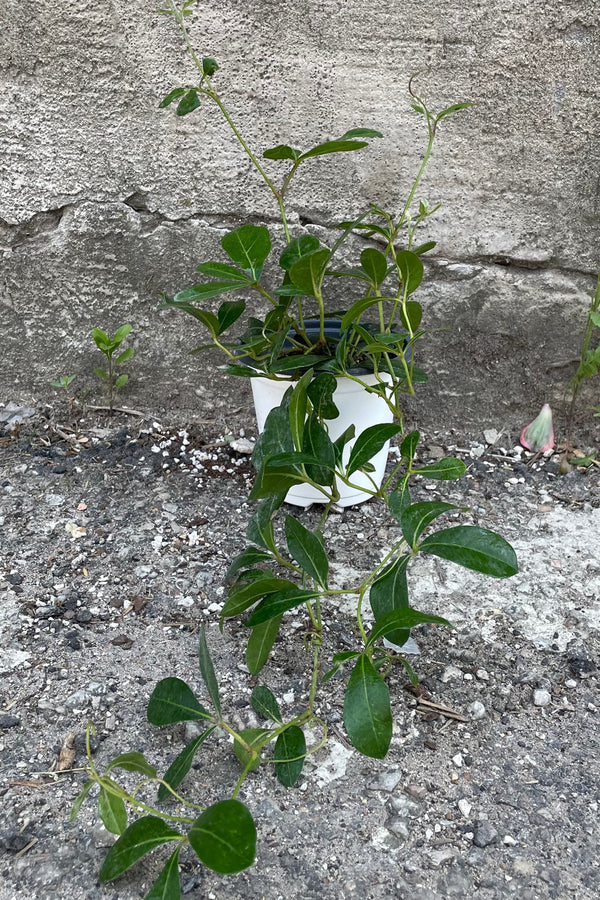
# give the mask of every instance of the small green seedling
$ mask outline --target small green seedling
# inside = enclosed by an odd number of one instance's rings
[[[63,375],[56,380],[51,382],[51,385],[60,390],[63,390],[68,399],[69,405],[69,412],[72,416],[74,404],[76,399],[76,395],[70,392],[70,386],[76,377],[76,375]]]
[[[51,385],[59,389],[68,390],[71,384],[76,377],[76,375],[63,375],[57,380],[51,382]]]
[[[114,359],[114,353],[131,331],[133,327],[129,324],[121,325],[112,338],[98,328],[92,329],[92,335],[97,347],[107,358],[107,370],[100,368],[94,368],[95,374],[107,384],[108,392],[108,405],[110,414],[112,415],[115,395],[128,382],[128,375],[123,373],[115,377],[115,368],[133,357],[135,353],[134,348],[127,348]]]

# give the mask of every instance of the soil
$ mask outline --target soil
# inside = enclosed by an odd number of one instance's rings
[[[283,788],[268,765],[246,779],[239,796],[257,820],[259,838],[256,865],[238,876],[218,876],[201,866],[190,851],[181,855],[182,896],[223,900],[440,898],[592,900],[600,895],[599,812],[600,757],[598,661],[600,617],[600,470],[594,466],[560,475],[556,458],[535,460],[514,450],[517,436],[427,434],[420,444],[424,462],[450,452],[469,463],[468,475],[459,482],[419,483],[414,499],[443,499],[467,508],[460,519],[499,531],[516,547],[520,573],[508,580],[488,579],[431,557],[416,560],[408,575],[414,607],[449,617],[455,628],[425,627],[412,632],[421,653],[410,658],[421,682],[415,693],[400,664],[388,676],[395,722],[391,749],[383,762],[362,757],[350,747],[343,726],[344,672],[320,689],[317,713],[327,722],[329,741],[309,759],[295,788]],[[244,663],[245,628],[231,619],[220,633],[217,616],[225,598],[222,580],[231,557],[243,548],[250,509],[244,499],[252,474],[239,411],[226,422],[158,423],[131,416],[71,418],[61,409],[40,413],[0,442],[0,900],[58,899],[121,900],[144,897],[166,857],[160,850],[113,883],[100,885],[97,872],[114,837],[103,828],[90,797],[73,823],[69,811],[85,780],[85,727],[94,721],[93,759],[99,769],[120,752],[137,749],[162,773],[195,732],[192,725],[156,729],[145,720],[146,703],[157,681],[170,675],[182,678],[207,702],[197,667],[198,629],[205,625],[227,716],[242,728],[262,725],[248,700],[255,682],[271,687],[286,715],[302,708],[309,688],[310,658],[302,648],[303,614],[288,614],[272,656],[256,680],[250,677]],[[332,514],[325,531],[338,584],[372,567],[392,543],[396,528],[375,501]],[[230,795],[241,770],[224,734],[205,744],[181,790],[188,799],[205,804]],[[328,669],[333,654],[355,645],[350,601],[343,600],[329,609],[323,664]],[[318,508],[299,514],[309,527],[318,521]]]

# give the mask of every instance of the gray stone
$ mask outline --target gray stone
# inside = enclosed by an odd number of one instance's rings
[[[396,816],[389,819],[386,823],[388,830],[398,837],[405,840],[409,838],[410,832],[405,817]]]
[[[450,847],[446,847],[441,849],[432,849],[424,852],[424,856],[431,868],[438,868],[444,864],[454,861],[458,853],[457,849]]]
[[[397,770],[383,771],[372,781],[368,785],[368,789],[387,792],[391,792],[395,789],[402,778],[402,772]]]
[[[486,847],[496,842],[498,838],[498,832],[488,820],[481,820],[476,823],[473,840],[474,845],[480,848]]]
[[[409,798],[407,795],[402,794],[400,795],[390,797],[388,804],[389,808],[398,816],[402,817],[415,816],[419,814],[420,809],[419,804]]]
[[[30,407],[22,406],[12,402],[0,405],[0,429],[8,432],[12,431],[27,420],[36,414],[36,410]]]
[[[18,717],[11,715],[0,715],[0,729],[8,730],[9,729],[20,725],[20,720]]]
[[[533,694],[533,701],[535,706],[540,707],[544,707],[550,704],[551,700],[551,695],[549,691],[544,689],[536,689]]]
[[[45,500],[47,505],[53,507],[57,507],[62,505],[65,503],[65,499],[62,495],[52,494],[47,494]]]
[[[467,708],[468,713],[474,720],[478,720],[483,718],[487,715],[485,705],[479,701],[473,701]]]
[[[65,708],[69,710],[85,710],[92,701],[92,694],[88,691],[84,689],[77,691],[67,697],[64,703]]]

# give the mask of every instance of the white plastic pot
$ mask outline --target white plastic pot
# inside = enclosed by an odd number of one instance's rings
[[[357,437],[368,427],[393,421],[392,413],[383,398],[374,393],[368,393],[363,386],[345,376],[337,379],[337,387],[333,395],[333,400],[340,413],[338,418],[326,421],[330,439],[335,440],[351,425],[355,425],[355,438],[346,445],[344,452],[344,463],[348,460],[351,449]],[[270,410],[280,405],[284,395],[292,382],[288,380],[276,381],[268,378],[254,377],[251,381],[259,432],[263,431],[265,421]],[[289,490],[285,502],[305,508],[314,503],[327,503],[326,495],[309,485],[301,484]],[[363,490],[348,486],[338,480],[336,484],[341,495],[337,505],[344,507],[356,505],[369,499],[371,495]],[[389,442],[370,460],[376,470],[369,475],[379,488],[383,479],[387,462]],[[360,487],[372,487],[372,483],[364,473],[354,472],[351,478],[352,482]],[[367,385],[375,385],[378,379],[372,373],[359,376]]]

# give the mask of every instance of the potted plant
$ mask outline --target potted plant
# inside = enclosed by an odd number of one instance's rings
[[[267,158],[290,161],[290,172],[277,190],[231,121],[210,80],[217,68],[213,60],[197,60],[185,32],[184,19],[192,4],[187,0],[181,10],[170,4],[201,73],[200,85],[173,90],[162,105],[178,100],[180,115],[194,110],[204,95],[217,104],[277,199],[288,244],[280,259],[283,275],[280,286],[269,294],[260,281],[271,245],[267,228],[246,224],[224,236],[222,244],[231,261],[202,263],[200,272],[213,279],[165,300],[166,305],[184,310],[206,325],[212,342],[228,356],[227,371],[281,387],[281,396],[273,398],[252,457],[258,475],[249,497],[258,504],[248,524],[248,546],[234,558],[225,577],[229,593],[221,611],[221,623],[242,615],[249,634],[245,660],[252,678],[264,668],[286,615],[293,610],[304,612],[304,645],[312,660],[306,707],[286,721],[272,691],[263,684],[252,688],[252,706],[265,721],[261,727],[236,729],[226,716],[204,632],[200,635],[199,666],[211,709],[179,677],[162,678],[148,703],[148,720],[158,727],[184,721],[204,722],[206,728],[184,747],[161,778],[140,752],[120,753],[101,774],[89,755],[89,779],[75,804],[74,815],[94,783],[99,786],[98,811],[107,828],[120,836],[108,853],[99,876],[104,882],[116,878],[153,848],[170,842],[174,850],[146,897],[179,898],[178,858],[187,843],[207,867],[225,874],[240,871],[253,863],[257,836],[254,818],[239,796],[247,776],[264,766],[273,765],[277,779],[287,787],[298,783],[306,757],[320,748],[327,738],[327,724],[319,714],[320,687],[335,679],[345,681],[343,711],[346,734],[356,751],[379,760],[387,755],[392,735],[392,713],[386,676],[393,666],[403,666],[414,683],[417,677],[401,652],[413,627],[425,623],[448,626],[446,618],[410,607],[408,574],[418,554],[430,554],[491,577],[508,577],[518,572],[515,551],[498,533],[460,523],[434,531],[431,526],[441,517],[460,513],[456,505],[440,500],[413,500],[413,485],[424,479],[443,481],[462,477],[466,465],[450,457],[426,465],[417,461],[418,431],[404,432],[400,399],[421,378],[413,363],[413,348],[420,335],[421,307],[411,298],[423,275],[421,256],[429,246],[414,247],[415,230],[431,212],[423,203],[414,219],[409,212],[441,118],[464,103],[434,117],[415,95],[413,103],[428,125],[429,145],[402,215],[396,219],[376,207],[358,220],[341,224],[341,237],[334,248],[323,247],[312,235],[290,236],[284,206],[287,187],[301,162],[322,153],[347,152],[367,143],[354,131],[303,154],[288,146],[267,150]],[[332,506],[341,500],[341,487],[383,501],[394,525],[394,537],[371,570],[341,588],[332,582],[325,524]],[[179,793],[198,751],[225,730],[243,767],[231,795],[201,809]],[[380,400],[392,420],[372,422],[357,434],[353,423],[334,433],[339,416],[340,377],[360,386],[368,401]],[[250,316],[239,342],[224,335],[245,312],[244,300],[224,300],[215,312],[194,303],[250,287],[263,294],[273,307],[262,321]],[[356,599],[354,622],[347,623],[356,645],[343,651],[328,645],[324,623],[339,595]],[[382,242],[361,252],[360,265],[342,272],[331,269],[334,251],[356,229]],[[315,491],[326,507],[315,528],[285,510],[290,489]],[[344,311],[329,311],[322,291],[328,277],[347,277],[365,287]],[[394,436],[400,440],[399,458],[390,471],[377,473],[372,460]],[[170,813],[148,796],[148,784],[157,782],[159,804],[172,798],[190,807],[188,815]],[[130,792],[114,776],[117,769],[140,773],[143,783]],[[323,739],[307,751],[306,728],[320,728]],[[374,310],[376,324],[363,323],[362,315]],[[407,238],[406,250],[396,247],[401,231]],[[142,815],[128,824],[127,807]]]
[[[459,102],[434,115],[408,82],[412,107],[424,120],[428,143],[401,213],[390,212],[373,204],[358,218],[334,224],[341,234],[332,246],[325,246],[313,233],[294,236],[288,220],[287,205],[289,190],[300,169],[319,156],[360,151],[382,135],[372,128],[356,128],[304,150],[285,144],[267,148],[260,159],[236,126],[212,80],[219,67],[212,57],[197,57],[186,30],[186,18],[191,12],[191,1],[180,8],[171,0],[166,10],[178,23],[200,78],[196,84],[175,88],[161,101],[161,107],[175,105],[177,116],[193,114],[204,99],[217,107],[277,205],[286,244],[274,265],[271,234],[265,225],[243,224],[223,236],[221,243],[226,259],[205,261],[196,267],[204,280],[164,299],[164,306],[180,310],[194,317],[208,331],[208,340],[193,352],[216,348],[226,357],[225,373],[251,379],[260,430],[271,407],[279,405],[289,384],[310,370],[315,374],[329,373],[337,380],[336,403],[341,412],[337,422],[329,424],[331,437],[340,438],[350,421],[355,424],[355,437],[375,422],[402,422],[401,395],[414,393],[414,385],[428,377],[414,365],[414,345],[426,332],[421,330],[422,306],[412,297],[423,277],[422,256],[436,245],[433,241],[418,244],[417,230],[434,211],[424,199],[413,209],[416,193],[431,153],[441,119],[472,104]],[[348,491],[340,481],[338,503],[345,506],[368,498],[361,488],[373,482],[380,484],[388,452],[385,445],[374,462],[375,472],[367,484],[363,473],[358,474],[359,491]],[[336,261],[352,234],[370,239],[354,266],[344,266]],[[293,487],[287,501],[303,506],[323,499],[320,492],[309,485],[302,495]],[[263,317],[248,313],[246,302],[240,295],[253,293],[270,307]],[[278,178],[267,173],[267,161],[282,171]],[[340,281],[344,282],[345,306],[339,306]],[[216,308],[206,303],[225,297]],[[346,462],[354,437],[346,450]]]

